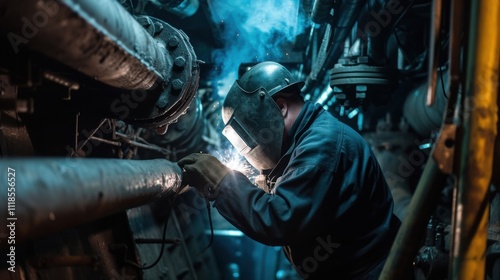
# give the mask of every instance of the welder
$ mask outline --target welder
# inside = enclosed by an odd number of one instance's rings
[[[197,189],[201,195],[212,201],[214,206],[224,218],[252,239],[271,246],[282,246],[284,252],[300,276],[305,279],[377,279],[382,269],[400,224],[399,220],[393,213],[393,202],[391,194],[380,167],[371,149],[360,134],[337,119],[319,105],[303,100],[301,93],[303,82],[296,81],[288,69],[279,63],[268,61],[256,64],[234,82],[223,102],[222,115],[225,126],[222,133],[246,160],[261,172],[264,183],[257,186],[244,175],[227,167],[214,156],[204,153],[194,153],[177,162],[183,170],[184,183]]]

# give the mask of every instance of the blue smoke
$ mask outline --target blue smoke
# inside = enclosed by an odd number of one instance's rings
[[[306,17],[300,6],[300,0],[281,1],[277,0],[261,0],[257,1],[239,0],[230,1],[226,0],[211,0],[210,2],[213,22],[223,25],[223,31],[220,38],[224,43],[224,48],[216,50],[212,53],[212,60],[215,66],[212,79],[218,84],[219,96],[224,97],[238,75],[238,68],[241,63],[249,63],[270,60],[278,61],[287,55],[283,48],[283,44],[294,41],[295,37],[304,31]]]

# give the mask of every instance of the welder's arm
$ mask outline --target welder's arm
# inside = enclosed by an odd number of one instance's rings
[[[194,187],[204,196],[215,201],[214,205],[222,216],[247,235],[262,243],[270,245],[285,245],[289,243],[298,241],[305,237],[311,237],[319,234],[313,230],[326,219],[334,219],[338,216],[343,214],[343,210],[349,208],[350,204],[349,196],[340,196],[342,187],[337,188],[338,194],[329,195],[334,177],[332,172],[312,164],[296,167],[283,175],[281,180],[276,186],[276,194],[272,195],[255,186],[249,179],[239,172],[231,170],[214,157],[207,154],[192,154],[182,159],[177,163],[184,170],[183,182]],[[331,213],[327,218],[317,213]],[[339,201],[334,197],[344,197],[344,201]],[[328,207],[328,211],[320,211],[323,207]],[[325,197],[329,197],[329,202],[325,203]]]
[[[214,205],[222,216],[248,236],[262,243],[270,245],[283,245],[299,241],[305,237],[312,237],[319,234],[313,230],[326,219],[335,220],[337,215],[342,215],[343,210],[348,208],[349,201],[336,201],[331,199],[338,196],[329,194],[333,179],[332,173],[317,166],[307,165],[295,169],[285,174],[276,186],[276,195],[271,195],[253,185],[244,175],[236,171],[230,172],[220,184]],[[318,213],[328,213],[332,216],[326,217]],[[326,197],[330,197],[329,202],[325,203]],[[325,207],[329,208],[325,211],[319,211]]]

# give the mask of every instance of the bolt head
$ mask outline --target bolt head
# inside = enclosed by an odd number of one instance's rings
[[[180,56],[176,58],[175,59],[174,64],[178,67],[184,67],[184,66],[186,62],[185,58],[181,56]]]
[[[175,47],[179,44],[179,40],[176,36],[172,36],[168,38],[168,46],[171,47]]]
[[[183,85],[183,83],[180,79],[176,79],[172,81],[172,87],[174,90],[178,90],[182,89]]]

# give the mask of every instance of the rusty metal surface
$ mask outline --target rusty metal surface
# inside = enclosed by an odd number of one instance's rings
[[[428,83],[427,91],[426,106],[433,106],[436,96],[436,88],[438,76],[437,69],[439,65],[439,56],[440,36],[442,16],[443,2],[442,0],[435,0],[432,4],[431,29],[429,55],[427,85]]]
[[[164,159],[146,160],[50,158],[13,158],[0,160],[0,174],[6,178],[8,170],[15,173],[15,204],[11,205],[12,211],[1,211],[0,218],[5,221],[11,217],[16,227],[16,242],[20,242],[54,232],[62,229],[96,220],[121,211],[151,202],[155,197],[171,195],[181,182],[181,170],[176,164]],[[8,236],[7,228],[1,228],[0,232],[1,236]],[[7,192],[2,192],[0,196],[3,201],[7,201]]]
[[[19,1],[9,0],[0,2],[0,32],[6,35],[16,59],[21,57],[25,48],[53,59],[102,83],[103,88],[95,90],[104,95],[110,91],[120,92],[121,99],[113,100],[109,108],[117,117],[133,124],[150,127],[160,127],[173,123],[185,112],[195,95],[198,87],[199,69],[197,58],[186,34],[163,21],[145,16],[134,17],[116,0],[79,0]],[[113,87],[107,89],[104,85]]]
[[[500,138],[497,134],[495,141],[494,149],[494,153],[493,170],[500,170]],[[493,172],[492,177],[492,184],[496,186],[498,188],[500,188],[500,172]],[[500,131],[500,121],[497,121],[497,133]],[[497,107],[499,107],[500,109],[500,99],[497,98]],[[498,86],[498,92],[500,92],[500,83]]]
[[[465,56],[464,105],[463,127],[459,132],[459,156],[456,161],[457,170],[456,175],[458,179],[453,212],[453,237],[450,267],[450,279],[484,279],[486,275],[485,271],[488,221],[490,202],[490,186],[493,171],[493,158],[494,144],[497,134],[498,110],[497,106],[500,56],[498,52],[500,48],[500,32],[497,28],[500,24],[500,3],[494,0],[472,1],[468,10],[469,22],[467,26],[466,48],[468,51]]]
[[[137,18],[142,25],[154,36],[155,40],[159,41],[161,46],[166,46],[166,59],[173,61],[168,65],[169,77],[165,84],[160,84],[152,89],[159,92],[159,96],[154,102],[154,106],[143,109],[144,113],[138,114],[131,112],[130,116],[126,119],[128,123],[148,127],[156,127],[167,126],[177,121],[180,116],[186,112],[196,95],[199,83],[200,70],[197,58],[187,36],[184,32],[173,27],[163,21],[149,17],[142,16]],[[144,105],[148,106],[147,99],[137,103],[136,111],[140,110]],[[132,100],[136,97],[145,93],[134,93],[132,90]]]
[[[166,60],[165,53],[165,46],[154,40],[144,29],[117,1],[88,0],[84,1],[71,0],[51,1],[2,1],[0,8],[3,12],[0,16],[0,24],[2,31],[6,33],[15,51],[25,45],[111,86],[127,89],[150,89],[156,81],[168,80],[171,61]]]
[[[435,145],[433,156],[439,168],[443,173],[448,174],[452,174],[453,168],[453,164],[455,148],[455,141],[457,125],[455,124],[444,124],[440,132],[439,136]]]

